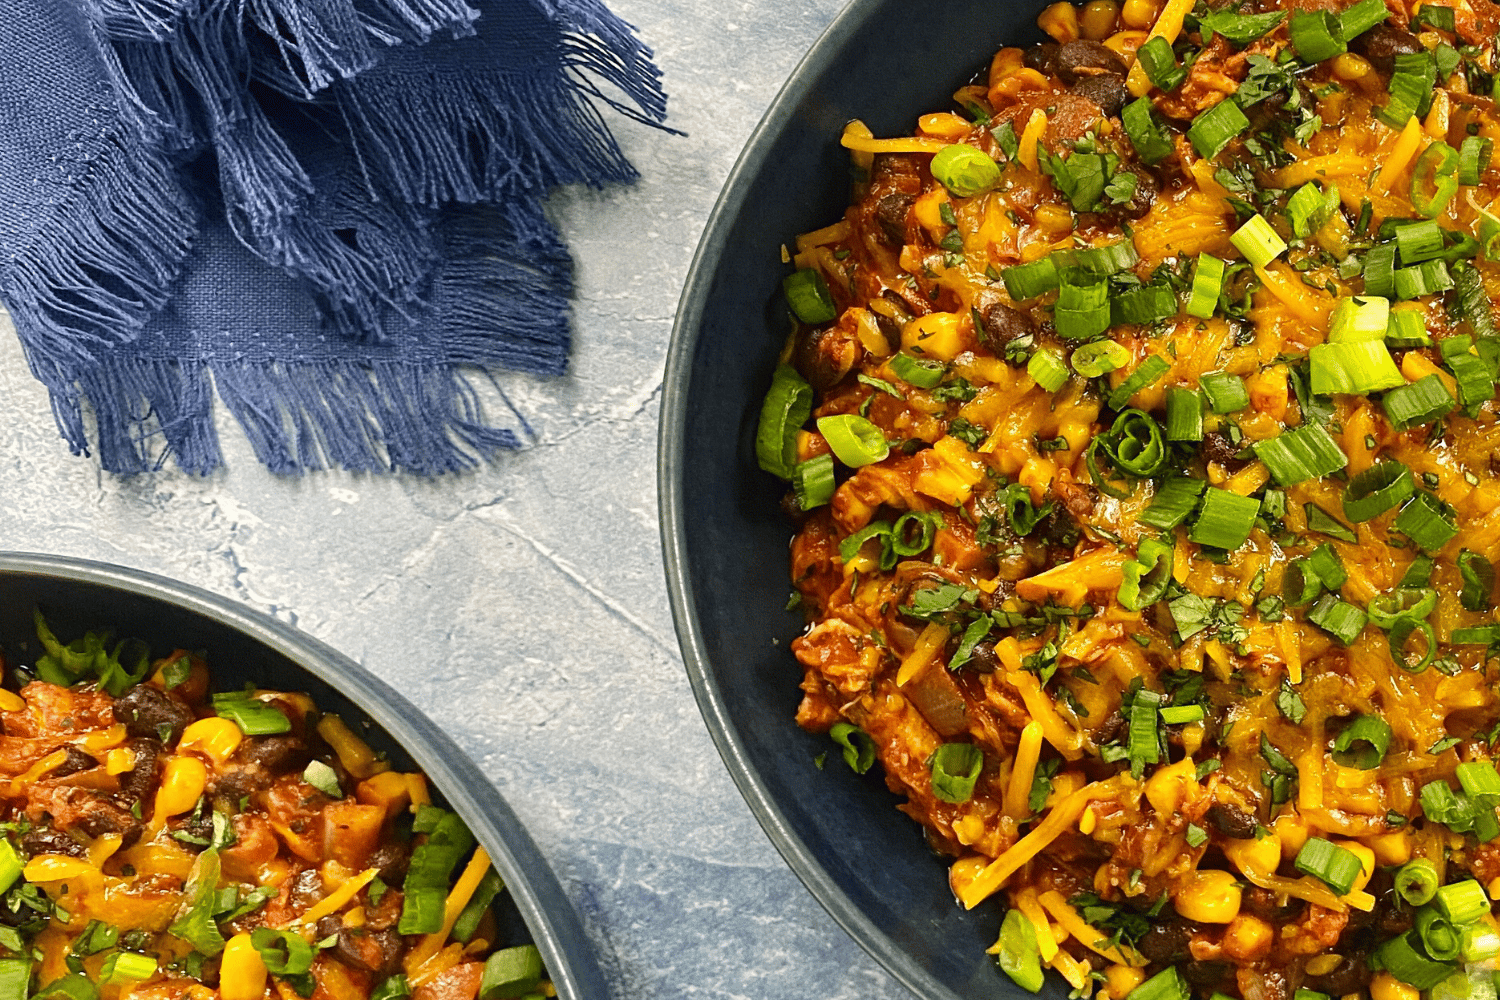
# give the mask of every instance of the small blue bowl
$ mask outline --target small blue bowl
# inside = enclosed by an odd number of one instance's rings
[[[849,159],[837,140],[846,122],[859,117],[879,136],[909,135],[919,114],[947,108],[953,91],[983,71],[998,47],[1037,39],[1034,18],[1041,4],[966,0],[920,5],[907,0],[871,0],[853,4],[831,25],[793,74],[752,136],[707,224],[681,300],[667,363],[659,449],[659,494],[666,569],[680,644],[700,709],[734,780],[768,835],[807,887],[860,945],[919,996],[935,999],[1024,997],[984,953],[997,937],[1000,914],[995,905],[964,912],[948,889],[947,861],[928,851],[919,826],[903,814],[877,774],[854,777],[827,738],[805,734],[794,723],[802,671],[786,647],[804,627],[800,612],[783,611],[790,591],[786,552],[793,529],[777,506],[786,485],[757,469],[753,441],[759,408],[789,325],[779,283],[788,271],[778,250],[797,235],[840,219],[849,197]],[[825,771],[813,762],[830,749]],[[1046,989],[1060,998],[1065,992],[1053,981]]]
[[[559,995],[566,1000],[601,1000],[610,994],[576,913],[532,840],[493,786],[454,742],[389,686],[344,655],[293,628],[231,600],[154,575],[105,564],[53,556],[0,552],[0,640],[8,650],[35,655],[33,609],[39,608],[58,636],[71,637],[109,626],[117,635],[141,638],[159,654],[177,647],[206,650],[215,689],[230,690],[251,683],[268,688],[309,693],[321,709],[337,713],[398,768],[418,768],[426,774],[438,800],[460,813],[490,855],[508,890],[496,900],[501,944],[536,943]]]

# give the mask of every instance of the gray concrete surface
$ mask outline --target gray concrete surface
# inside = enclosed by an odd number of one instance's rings
[[[292,480],[261,469],[227,417],[219,422],[229,468],[205,480],[168,472],[122,481],[69,454],[53,427],[44,391],[30,377],[7,320],[0,338],[0,548],[67,554],[148,570],[238,598],[328,641],[391,682],[455,736],[521,815],[583,915],[618,998],[806,998],[880,1000],[910,995],[860,950],[813,900],[770,845],[728,778],[693,702],[679,656],[661,569],[654,473],[660,389],[671,322],[691,254],[729,168],[770,99],[844,1],[611,0],[656,51],[671,97],[671,124],[689,134],[676,139],[626,123],[617,132],[644,179],[634,187],[601,193],[560,191],[551,206],[577,260],[576,349],[570,376],[548,381],[506,377],[503,385],[539,433],[536,444],[472,475],[435,481],[325,473]]]

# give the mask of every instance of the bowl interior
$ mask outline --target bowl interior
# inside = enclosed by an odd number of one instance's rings
[[[982,71],[999,46],[1035,41],[1034,17],[1041,4],[961,0],[916,8],[905,0],[875,0],[851,5],[818,42],[767,114],[736,167],[702,240],[679,311],[669,362],[663,411],[660,478],[665,555],[680,640],[700,706],[730,769],[758,818],[799,876],[859,943],[918,994],[930,997],[1014,997],[1022,995],[983,953],[996,939],[1001,913],[994,905],[963,913],[947,887],[947,862],[927,849],[920,827],[895,809],[898,802],[875,773],[856,778],[845,766],[831,741],[802,732],[794,723],[802,671],[786,647],[804,626],[800,611],[784,611],[790,591],[786,554],[792,527],[777,506],[786,485],[757,469],[753,440],[760,403],[789,326],[779,286],[787,271],[778,248],[841,217],[849,199],[850,159],[837,140],[846,122],[859,117],[879,136],[910,134],[918,114],[950,108],[952,92]]]
[[[346,657],[285,625],[223,599],[163,579],[108,566],[53,557],[0,553],[0,645],[6,668],[32,664],[40,651],[31,614],[39,608],[55,635],[65,643],[91,630],[112,629],[116,638],[138,637],[149,645],[155,657],[179,647],[206,653],[214,690],[229,690],[247,685],[308,693],[323,712],[334,712],[399,769],[421,768],[427,775],[436,801],[460,812],[491,855],[508,889],[495,898],[501,944],[537,943],[561,996],[573,1000],[606,996],[603,979],[576,916],[528,835],[491,785],[441,731],[386,685]]]

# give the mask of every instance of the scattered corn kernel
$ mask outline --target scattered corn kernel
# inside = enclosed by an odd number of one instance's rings
[[[1101,41],[1114,33],[1120,11],[1119,4],[1113,0],[1088,0],[1079,19],[1079,29],[1082,37],[1092,41]]]
[[[1361,79],[1373,71],[1369,62],[1359,55],[1346,52],[1335,57],[1332,62],[1332,67],[1334,75],[1341,79],[1351,81]]]
[[[106,757],[105,768],[108,775],[118,775],[129,771],[134,767],[135,759],[135,752],[127,748],[117,748],[109,751]]]
[[[1421,1000],[1421,991],[1414,987],[1398,980],[1388,972],[1383,971],[1378,973],[1372,978],[1369,989],[1372,1000]]]
[[[1272,829],[1280,841],[1282,857],[1286,859],[1295,858],[1308,838],[1309,832],[1306,824],[1298,814],[1285,813],[1274,822]]]
[[[1038,27],[1059,43],[1065,43],[1076,40],[1081,36],[1077,9],[1070,2],[1057,2],[1044,9],[1037,19]]]
[[[1123,998],[1144,980],[1144,973],[1141,969],[1118,963],[1114,963],[1105,968],[1105,983],[1112,996]]]
[[[1403,831],[1393,831],[1387,833],[1364,838],[1363,843],[1371,849],[1378,864],[1384,866],[1405,864],[1411,857],[1411,845],[1408,835]]]
[[[260,1000],[265,991],[268,973],[263,960],[251,941],[250,933],[240,933],[231,938],[225,946],[221,956],[220,971],[220,994],[223,1000]]]
[[[1179,810],[1185,798],[1188,784],[1196,785],[1195,764],[1189,757],[1175,764],[1160,768],[1147,780],[1145,792],[1146,797],[1156,811],[1163,816],[1170,816]]]
[[[179,743],[179,750],[192,750],[209,757],[217,766],[222,767],[234,753],[243,739],[243,734],[238,725],[229,719],[217,717],[209,717],[194,722],[184,730]]]
[[[1160,11],[1160,4],[1154,0],[1125,0],[1121,13],[1122,19],[1125,25],[1130,28],[1140,30],[1148,29],[1155,23]]]
[[[1335,953],[1329,953],[1312,957],[1306,962],[1305,970],[1310,976],[1323,976],[1335,970],[1343,960],[1343,956]]]
[[[1239,913],[1242,899],[1242,892],[1233,873],[1221,870],[1201,870],[1195,872],[1187,883],[1173,898],[1174,907],[1186,919],[1206,923],[1231,923]]]
[[[1241,913],[1229,923],[1221,942],[1226,954],[1239,962],[1251,962],[1264,958],[1269,954],[1274,943],[1274,930],[1268,922],[1252,915]]]
[[[164,771],[161,785],[155,798],[154,817],[157,822],[190,811],[202,796],[207,783],[207,770],[202,761],[195,757],[176,755],[169,760]]]

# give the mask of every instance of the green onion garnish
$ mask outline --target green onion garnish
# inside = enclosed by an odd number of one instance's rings
[[[1429,3],[1424,3],[1418,10],[1413,20],[1417,28],[1430,27],[1449,32],[1455,32],[1455,21],[1454,12],[1451,7]]]
[[[0,837],[0,893],[7,892],[20,876],[24,867],[24,863],[14,847],[6,838]]]
[[[1341,600],[1332,594],[1326,593],[1308,610],[1308,620],[1333,635],[1345,646],[1350,645],[1363,629],[1368,619],[1364,611],[1357,607]]]
[[[1059,294],[1054,311],[1054,321],[1058,335],[1067,339],[1086,339],[1108,330],[1111,320],[1108,283],[1102,279],[1090,280],[1088,275],[1071,269],[1064,276],[1059,288]]]
[[[1203,398],[1198,391],[1174,386],[1166,391],[1166,419],[1165,436],[1168,441],[1179,442],[1197,442],[1203,440]]]
[[[1324,587],[1321,577],[1305,556],[1290,561],[1284,570],[1281,595],[1286,604],[1293,606],[1299,606],[1314,600],[1323,593]]]
[[[1394,227],[1394,234],[1402,263],[1409,265],[1438,257],[1443,253],[1444,241],[1441,229],[1435,221],[1426,221],[1402,223]]]
[[[1475,922],[1459,928],[1462,938],[1460,956],[1465,963],[1479,963],[1486,962],[1500,954],[1500,935],[1490,926],[1482,922]]]
[[[1308,182],[1298,189],[1288,201],[1286,213],[1296,237],[1304,239],[1319,231],[1337,210],[1340,203],[1338,187],[1330,183],[1324,192],[1313,182]]]
[[[1320,879],[1340,896],[1348,894],[1361,874],[1360,858],[1351,851],[1320,837],[1310,837],[1303,845],[1294,861],[1296,869]]]
[[[793,470],[791,481],[794,497],[800,510],[807,511],[830,502],[836,487],[833,457],[825,453],[799,463]]]
[[[1401,617],[1391,626],[1387,638],[1393,660],[1410,673],[1421,673],[1430,665],[1436,654],[1437,642],[1434,630],[1427,621],[1413,617]],[[1413,634],[1419,635],[1423,641],[1422,646],[1414,651],[1408,648]]]
[[[1327,588],[1331,591],[1337,591],[1348,580],[1347,572],[1335,550],[1328,542],[1318,546],[1306,557],[1308,564]]]
[[[874,763],[876,751],[874,740],[870,735],[858,727],[846,722],[840,722],[833,725],[829,731],[829,735],[842,749],[842,756],[847,766],[856,773],[865,774]]]
[[[1149,97],[1142,97],[1124,106],[1121,112],[1121,119],[1128,138],[1142,162],[1147,165],[1153,165],[1169,157],[1173,151],[1172,140],[1153,112],[1154,105]]]
[[[1259,511],[1259,501],[1219,488],[1209,488],[1205,493],[1201,509],[1189,533],[1189,539],[1194,543],[1226,550],[1235,550],[1248,539]]]
[[[535,945],[526,944],[499,950],[491,954],[486,961],[477,996],[481,1000],[500,1000],[504,998],[521,998],[533,993],[541,981],[544,971],[541,954]]]
[[[1195,509],[1207,485],[1204,480],[1177,476],[1166,478],[1157,489],[1152,501],[1138,517],[1140,522],[1163,531],[1169,531],[1182,524]]]
[[[1402,267],[1396,270],[1394,277],[1394,286],[1396,298],[1408,300],[1454,288],[1454,282],[1444,261],[1435,259],[1426,261],[1414,266]]]
[[[1132,356],[1130,350],[1118,342],[1111,340],[1099,340],[1080,346],[1073,351],[1070,360],[1073,369],[1081,375],[1088,378],[1098,377],[1115,370],[1128,363]]]
[[[1339,14],[1339,35],[1346,43],[1368,30],[1384,22],[1389,16],[1389,11],[1383,0],[1360,0]]]
[[[1357,716],[1341,730],[1336,738],[1333,759],[1340,765],[1363,770],[1373,770],[1379,766],[1388,751],[1393,735],[1391,727],[1382,719],[1376,716],[1363,714]]]
[[[427,840],[414,846],[403,886],[402,910],[396,930],[403,935],[434,933],[443,927],[445,900],[451,886],[452,870],[473,846],[474,837],[458,814],[432,806],[424,806],[419,811],[413,825],[413,832],[426,832]]]
[[[291,931],[260,927],[251,933],[251,944],[259,954],[268,971],[276,975],[300,975],[310,971],[314,958],[314,948],[300,935]]]
[[[1456,967],[1453,963],[1436,961],[1428,957],[1422,949],[1421,939],[1413,929],[1402,935],[1388,939],[1379,945],[1371,955],[1372,963],[1376,962],[1398,980],[1422,990],[1430,989],[1450,976]]]
[[[956,197],[970,197],[992,189],[1000,182],[1001,169],[991,157],[975,147],[960,143],[954,143],[943,148],[931,159],[930,169],[932,176]]]
[[[1184,82],[1188,73],[1177,61],[1170,43],[1165,37],[1158,35],[1152,37],[1137,50],[1137,56],[1152,84],[1165,92],[1173,90]]]
[[[1133,989],[1126,996],[1126,1000],[1191,1000],[1192,990],[1177,967],[1168,967]]]
[[[1460,603],[1465,610],[1476,612],[1487,611],[1493,607],[1492,596],[1496,578],[1495,570],[1490,560],[1480,553],[1465,548],[1461,550],[1456,561],[1462,580]]]
[[[1428,555],[1419,552],[1408,566],[1398,586],[1402,588],[1425,588],[1429,585],[1436,562]]]
[[[1058,288],[1060,277],[1056,262],[1049,256],[1027,263],[1004,268],[1000,273],[1007,292],[1014,301],[1019,302],[1035,298]]]
[[[1187,132],[1187,137],[1199,155],[1207,160],[1216,156],[1237,136],[1249,129],[1249,121],[1234,100],[1225,99],[1195,117]]]
[[[1055,393],[1067,382],[1071,374],[1067,363],[1062,352],[1054,349],[1042,349],[1034,352],[1027,364],[1027,372],[1045,391]]]
[[[800,321],[810,326],[830,322],[837,317],[837,310],[827,283],[819,271],[809,268],[802,268],[783,279],[783,290],[789,306]]]
[[[248,697],[244,692],[215,693],[211,699],[217,716],[234,721],[245,735],[272,735],[291,731],[291,723],[285,714],[271,704]]]
[[[1010,909],[1006,913],[997,942],[998,949],[997,960],[1000,967],[1017,985],[1032,993],[1039,992],[1044,982],[1044,977],[1034,925],[1019,909]]]
[[[1342,499],[1344,515],[1351,521],[1357,523],[1370,520],[1382,513],[1398,506],[1415,492],[1415,484],[1409,468],[1397,461],[1386,460],[1376,463],[1351,479],[1343,492]]]
[[[1119,604],[1128,610],[1138,611],[1161,599],[1165,594],[1171,581],[1174,564],[1174,550],[1172,545],[1162,540],[1148,537],[1143,539],[1138,546],[1136,558],[1126,563],[1123,568],[1123,579],[1118,591]]]
[[[1491,338],[1500,335],[1494,321],[1491,301],[1478,270],[1466,262],[1459,262],[1452,268],[1452,276],[1459,296],[1458,309],[1460,317],[1468,323],[1477,338]]]
[[[1262,215],[1258,214],[1252,217],[1231,236],[1231,242],[1253,266],[1263,268],[1287,249],[1287,245]],[[1227,101],[1223,104],[1233,104]]]
[[[1249,402],[1248,392],[1242,379],[1236,375],[1224,372],[1216,372],[1202,375],[1199,384],[1213,412],[1220,414],[1236,412],[1248,406]]]
[[[1272,438],[1254,443],[1252,447],[1259,459],[1264,462],[1280,486],[1291,486],[1306,480],[1320,478],[1344,468],[1348,462],[1347,457],[1327,430],[1321,424],[1304,424]]]
[[[1391,310],[1389,317],[1389,323],[1385,336],[1387,346],[1401,348],[1431,346],[1432,341],[1426,330],[1425,318],[1421,311],[1414,309]]]
[[[1421,941],[1428,956],[1438,961],[1451,961],[1458,958],[1461,948],[1461,937],[1451,921],[1435,907],[1429,906],[1419,909],[1414,916],[1414,930]]]
[[[892,528],[890,537],[892,549],[897,556],[909,558],[919,555],[927,550],[933,543],[937,530],[942,524],[942,517],[936,513],[916,512],[908,512],[897,519]]]
[[[1188,315],[1203,319],[1210,319],[1214,314],[1222,289],[1225,271],[1225,262],[1207,253],[1200,253],[1197,258],[1190,300],[1186,308]]]
[[[835,457],[852,469],[882,461],[888,456],[890,449],[889,443],[880,428],[866,418],[855,414],[841,414],[818,418],[816,424],[819,432],[827,442]]]
[[[1096,438],[1118,470],[1132,477],[1142,478],[1156,474],[1166,461],[1167,450],[1159,427],[1153,418],[1139,408],[1122,411],[1107,434]]]
[[[934,388],[942,381],[945,371],[945,366],[939,362],[918,359],[906,353],[895,354],[889,363],[892,371],[898,378],[916,387],[926,389]]]
[[[1459,149],[1458,182],[1463,185],[1470,186],[1479,185],[1481,177],[1488,167],[1493,148],[1493,141],[1489,138],[1477,136],[1466,136]]]
[[[974,787],[983,766],[984,756],[980,747],[970,743],[945,743],[933,753],[930,763],[933,795],[944,802],[959,804],[969,801],[973,794]]]
[[[1477,626],[1454,629],[1450,636],[1450,642],[1459,645],[1489,645],[1500,641],[1500,625],[1491,625]]]
[[[1105,403],[1112,409],[1119,410],[1125,407],[1136,393],[1152,385],[1171,369],[1167,361],[1158,355],[1151,355],[1141,362],[1121,384],[1111,391]]]
[[[1456,521],[1451,508],[1436,496],[1425,491],[1419,491],[1403,506],[1392,524],[1393,529],[1405,535],[1423,552],[1435,552],[1439,550],[1458,534]]]
[[[1410,188],[1410,200],[1419,214],[1431,220],[1444,211],[1456,193],[1459,185],[1459,153],[1442,140],[1433,140],[1418,158],[1414,166]]]
[[[1389,593],[1375,596],[1366,606],[1366,612],[1371,622],[1381,629],[1391,629],[1401,618],[1425,619],[1436,607],[1437,591],[1426,587],[1408,587],[1402,586]]]
[[[122,986],[143,981],[150,978],[156,973],[158,965],[156,957],[122,950],[113,952],[105,960],[99,973],[101,983],[105,985]]]
[[[30,993],[31,963],[29,958],[0,958],[0,1000],[26,1000]],[[1189,1000],[1185,996],[1182,1000]]]
[[[1292,13],[1289,29],[1292,44],[1299,58],[1306,64],[1316,63],[1348,51],[1341,33],[1339,20],[1329,12],[1320,10]]]
[[[1369,295],[1343,297],[1336,303],[1330,322],[1328,342],[1384,341],[1390,322],[1389,300],[1384,297]]]
[[[1394,890],[1409,904],[1415,907],[1424,905],[1432,900],[1440,883],[1436,868],[1430,860],[1421,857],[1413,859],[1404,865],[1394,874]]]
[[[1164,707],[1159,710],[1162,722],[1168,725],[1174,725],[1185,724],[1202,721],[1205,717],[1205,712],[1201,705],[1195,704]]]
[[[1092,278],[1106,278],[1133,268],[1139,259],[1132,243],[1127,239],[1118,242],[1101,246],[1058,250],[1049,255],[1059,268],[1068,268]]]
[[[1309,350],[1311,391],[1316,395],[1353,394],[1363,395],[1408,384],[1382,340],[1316,344]]]
[[[1396,243],[1383,243],[1375,246],[1365,253],[1363,261],[1364,293],[1371,295],[1376,295],[1389,298],[1395,294],[1394,274],[1397,249]]]
[[[812,411],[813,391],[809,383],[790,365],[778,365],[770,389],[762,405],[756,440],[757,461],[762,469],[784,479],[790,479],[796,464],[796,433],[808,419]]]
[[[51,982],[30,994],[30,1000],[99,1000],[100,993],[96,984],[85,973],[72,973]],[[4,984],[0,981],[0,995],[8,999],[14,996],[9,993]],[[28,1000],[24,991],[14,1000]]]
[[[1152,284],[1128,291],[1111,298],[1111,325],[1132,324],[1145,325],[1173,316],[1178,312],[1178,300],[1168,285]]]
[[[1471,878],[1441,886],[1437,891],[1434,905],[1449,920],[1458,925],[1470,923],[1490,912],[1490,900],[1482,886],[1477,880]],[[1483,772],[1493,778],[1493,783],[1487,777],[1481,781],[1485,788],[1494,790],[1477,791],[1464,782],[1460,771],[1460,780],[1464,785],[1465,791],[1472,796],[1500,794],[1500,777],[1491,765],[1480,763],[1474,765],[1459,765],[1459,768],[1478,768],[1473,773]]]
[[[1493,764],[1485,760],[1458,764],[1455,768],[1455,774],[1465,793],[1472,797],[1483,796],[1500,796],[1500,773],[1497,773]],[[1444,894],[1440,888],[1439,899]]]
[[[1385,107],[1376,112],[1378,118],[1390,127],[1399,130],[1405,126],[1412,116],[1425,110],[1435,84],[1437,75],[1436,60],[1431,51],[1395,55],[1393,71],[1388,87],[1390,99]]]

